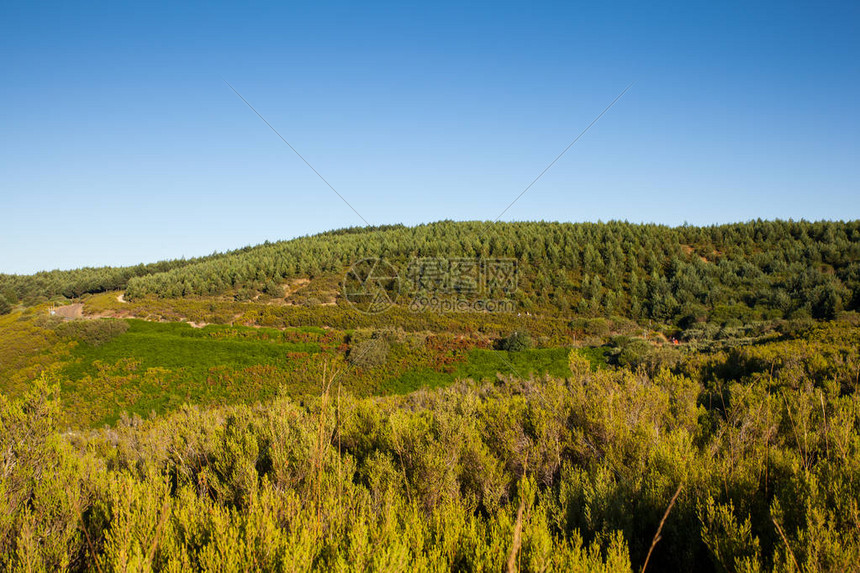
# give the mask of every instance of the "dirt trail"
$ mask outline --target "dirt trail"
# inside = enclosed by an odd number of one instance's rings
[[[77,303],[64,306],[55,307],[50,311],[51,315],[71,319],[83,318],[83,303]]]

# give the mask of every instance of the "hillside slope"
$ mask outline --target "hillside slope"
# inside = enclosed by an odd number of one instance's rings
[[[334,288],[353,262],[376,257],[390,262],[404,278],[411,260],[429,256],[441,261],[463,258],[477,260],[506,258],[516,260],[519,272],[516,291],[508,294],[521,310],[597,316],[612,315],[674,323],[682,327],[706,320],[719,323],[793,317],[832,318],[841,309],[857,309],[860,304],[860,222],[820,222],[762,221],[707,227],[672,227],[623,223],[492,223],[447,221],[409,228],[400,226],[342,230],[286,241],[266,244],[199,259],[127,267],[45,273],[28,277],[0,275],[0,292],[16,298],[61,295],[69,297],[123,287],[129,300],[147,297],[172,298],[195,296],[252,299],[260,293],[283,298],[282,283],[294,279],[328,277]]]

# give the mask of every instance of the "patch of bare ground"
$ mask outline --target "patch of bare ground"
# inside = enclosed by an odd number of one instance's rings
[[[310,283],[310,279],[306,278],[300,278],[289,281],[283,285],[284,293],[284,298],[288,298],[306,286]]]
[[[685,254],[688,255],[694,253],[694,249],[691,245],[682,244],[681,247]],[[710,263],[709,259],[703,256],[699,255],[697,255],[699,259],[703,262]]]
[[[258,295],[252,300],[261,304],[290,307],[295,306],[336,306],[338,291],[319,287],[324,283],[316,279],[312,280],[307,278],[296,278],[288,281],[281,286],[284,297],[270,297]],[[305,291],[310,286],[313,292]]]
[[[75,303],[68,305],[55,307],[50,310],[50,315],[69,319],[78,319],[83,317],[83,303]]]
[[[98,312],[89,312],[81,318],[90,319],[94,319],[111,318],[115,319],[138,318],[133,312],[123,309],[121,310],[116,309],[112,310],[106,310]]]

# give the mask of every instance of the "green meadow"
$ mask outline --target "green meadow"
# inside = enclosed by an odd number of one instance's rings
[[[141,368],[159,368],[182,369],[192,374],[206,373],[210,368],[222,366],[244,368],[262,364],[284,366],[288,363],[287,352],[316,353],[321,351],[320,344],[311,342],[291,342],[286,339],[289,333],[306,332],[310,329],[294,329],[284,332],[273,329],[208,325],[202,328],[195,328],[185,322],[159,323],[130,318],[128,331],[99,346],[81,344],[71,353],[75,363],[68,366],[64,372],[71,378],[79,378],[86,374],[94,374],[96,362],[108,363],[129,359],[136,361]],[[322,329],[313,329],[312,333],[317,335]]]
[[[355,333],[310,327],[280,329],[214,325],[196,328],[184,322],[152,322],[128,318],[128,329],[99,344],[79,339],[62,363],[59,372],[70,425],[112,425],[125,413],[146,416],[174,411],[186,403],[210,405],[263,401],[282,393],[302,398],[322,392],[327,371],[346,389],[358,395],[405,394],[419,389],[448,386],[463,378],[480,382],[493,381],[500,376],[517,377],[569,376],[569,347],[533,348],[515,352],[478,348],[452,351],[442,346],[430,351],[407,341],[391,342],[387,363],[376,366],[357,366],[349,363],[345,342]],[[607,365],[603,349],[581,349],[594,368]]]

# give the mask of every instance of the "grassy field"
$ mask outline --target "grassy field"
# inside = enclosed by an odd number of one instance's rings
[[[421,388],[434,388],[449,385],[459,379],[469,379],[480,382],[493,381],[500,375],[524,378],[549,375],[563,378],[570,376],[569,359],[570,348],[558,347],[559,348],[531,349],[515,352],[485,349],[475,349],[468,352],[464,360],[448,371],[441,371],[428,368],[417,368],[406,372],[400,376],[383,382],[382,388],[386,393],[397,394],[405,394]],[[607,366],[603,349],[582,348],[578,351],[592,363],[594,369]]]
[[[4,354],[15,357],[14,367],[32,362],[31,377],[49,367],[61,384],[66,423],[71,427],[112,425],[125,413],[146,417],[178,410],[183,404],[216,405],[263,402],[281,393],[300,398],[319,394],[323,387],[324,372],[337,372],[337,383],[352,394],[359,396],[405,394],[418,389],[447,386],[459,379],[491,381],[500,376],[569,376],[568,348],[556,347],[510,352],[486,349],[487,341],[448,335],[393,335],[385,362],[371,366],[356,366],[349,361],[350,343],[370,335],[371,331],[356,332],[307,326],[282,329],[240,326],[210,325],[197,329],[184,322],[153,322],[136,319],[109,319],[46,324],[42,321],[5,319],[9,343]],[[20,375],[13,386],[11,377],[4,380],[5,392],[15,395],[28,385]],[[595,366],[606,363],[602,350],[583,349]],[[105,340],[91,333],[99,327],[115,333]]]
[[[227,327],[211,325],[198,329],[184,323],[156,323],[133,319],[127,321],[130,327],[126,333],[101,346],[79,345],[71,355],[77,361],[64,371],[71,378],[79,378],[86,374],[95,374],[95,362],[115,362],[122,359],[134,360],[143,368],[156,368],[185,369],[192,373],[205,373],[211,368],[222,366],[245,368],[260,364],[287,365],[287,353],[316,353],[321,351],[320,343],[311,342],[291,342],[287,340],[288,335],[308,329],[296,329],[284,332],[273,329],[257,329],[246,327]]]
[[[114,424],[125,412],[143,417],[175,411],[185,404],[209,406],[264,402],[280,393],[301,399],[320,394],[333,372],[340,387],[355,396],[406,394],[419,389],[449,386],[460,378],[490,383],[501,376],[518,378],[569,377],[569,347],[537,330],[538,347],[516,352],[492,350],[493,337],[467,330],[458,333],[363,327],[354,329],[309,326],[274,327],[212,324],[198,329],[183,321],[166,322],[136,319],[114,319],[63,321],[49,320],[45,309],[15,314],[0,319],[0,390],[13,397],[22,394],[43,371],[61,383],[65,423],[72,427],[97,427]],[[679,349],[655,346],[638,338],[625,346],[616,335],[606,347],[597,343],[577,349],[596,369],[624,358],[632,368],[640,364],[655,372],[654,360],[637,360],[634,352],[654,353],[658,360],[666,350],[674,353],[672,361],[664,361],[668,366],[678,365]],[[378,336],[388,340],[388,349],[383,361],[372,365],[354,363],[351,352],[363,340]],[[818,353],[829,355],[825,347]]]
[[[244,327],[208,326],[197,329],[185,323],[159,323],[128,319],[129,329],[102,345],[78,343],[59,372],[64,396],[71,409],[69,419],[85,421],[95,426],[114,423],[123,411],[143,416],[174,410],[184,403],[219,404],[262,400],[272,397],[282,388],[293,393],[301,393],[296,375],[329,346],[330,338],[324,330],[311,328],[279,330]]]

